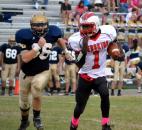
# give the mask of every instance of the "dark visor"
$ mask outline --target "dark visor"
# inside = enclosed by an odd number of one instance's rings
[[[90,24],[83,24],[81,25],[83,29],[92,28],[94,26]]]
[[[38,26],[36,27],[45,26],[48,24],[46,23],[32,23],[32,26]]]

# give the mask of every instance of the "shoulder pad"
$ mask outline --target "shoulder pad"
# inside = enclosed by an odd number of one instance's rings
[[[29,28],[30,29],[26,28],[28,29],[21,29],[17,31],[15,36],[16,40],[17,43],[21,43],[26,40],[26,41],[32,39],[33,35],[31,29]]]
[[[117,35],[116,30],[112,25],[102,25],[101,27],[100,25],[101,33],[107,34],[110,38],[112,42],[116,39]]]
[[[57,37],[61,38],[63,36],[62,32],[60,28],[54,25],[51,25],[47,28],[49,28],[49,34],[53,36],[53,37]]]
[[[124,44],[122,47],[125,51],[125,53],[129,51],[129,49],[128,45]]]
[[[140,62],[136,65],[142,70],[142,62]]]
[[[81,44],[82,38],[80,34],[80,32],[77,32],[73,34],[69,37],[68,42],[68,43],[70,47],[71,48],[75,51],[80,51],[82,46]]]

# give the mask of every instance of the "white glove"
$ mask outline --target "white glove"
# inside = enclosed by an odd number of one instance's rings
[[[71,56],[70,50],[69,52],[67,48],[63,51],[65,52],[65,56],[67,60],[72,61],[73,59],[72,54]]]
[[[40,52],[38,51],[42,48],[37,44],[39,43],[35,43],[32,45],[32,49],[36,52]]]
[[[37,44],[39,43],[35,43],[32,45],[32,49],[36,52],[36,54],[34,58],[36,58],[40,53],[40,51],[38,51],[42,48]]]

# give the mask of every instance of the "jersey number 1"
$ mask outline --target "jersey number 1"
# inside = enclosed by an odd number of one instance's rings
[[[97,51],[93,52],[93,53],[95,57],[94,58],[94,64],[92,68],[92,69],[96,69],[100,67],[99,62],[99,51]]]

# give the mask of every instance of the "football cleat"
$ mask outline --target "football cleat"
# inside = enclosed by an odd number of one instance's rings
[[[74,126],[72,123],[72,121],[70,125],[70,130],[77,130],[77,127],[79,126]]]
[[[13,91],[11,90],[9,90],[9,96],[13,96]]]
[[[121,96],[121,90],[118,90],[117,96]]]
[[[102,126],[102,130],[112,130],[110,126],[111,125],[106,124]]]
[[[44,130],[43,125],[41,122],[41,118],[39,117],[35,118],[33,118],[34,126],[35,126],[37,130]]]
[[[29,121],[22,121],[21,119],[21,123],[19,128],[17,129],[20,130],[26,130],[27,126],[28,127],[30,123]]]
[[[4,96],[5,94],[5,87],[2,87],[1,90],[1,95]]]
[[[1,95],[4,96],[5,95],[5,91],[3,90],[2,89]]]
[[[111,92],[111,96],[112,96],[116,95],[114,94],[114,90],[112,88]]]

